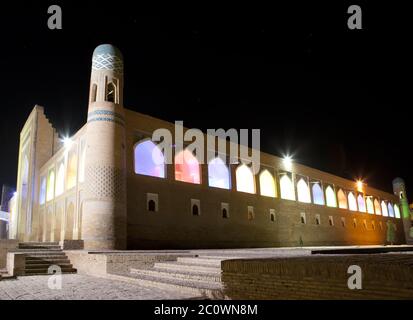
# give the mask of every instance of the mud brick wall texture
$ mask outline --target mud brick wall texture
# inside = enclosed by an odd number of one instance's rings
[[[277,299],[413,299],[413,254],[383,254],[379,255],[323,256],[314,256],[303,258],[275,259],[265,259],[249,260],[243,259],[222,261],[222,279],[225,295],[232,299],[262,299],[266,300]],[[349,290],[348,285],[348,279],[352,274],[347,273],[350,265],[357,265],[361,267],[362,273],[362,290]]]

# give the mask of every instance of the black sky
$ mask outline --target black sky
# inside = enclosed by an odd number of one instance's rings
[[[397,176],[404,177],[408,186],[413,186],[413,176],[409,158],[411,122],[408,112],[411,107],[412,77],[411,27],[407,9],[400,4],[360,4],[363,10],[363,31],[347,29],[348,4],[296,3],[286,6],[252,3],[244,6],[236,3],[224,8],[222,4],[207,6],[173,5],[152,7],[134,6],[131,1],[83,1],[23,2],[1,9],[2,44],[0,49],[1,69],[2,116],[0,122],[0,136],[2,148],[0,182],[14,185],[16,180],[19,132],[35,103],[44,106],[47,115],[59,132],[73,134],[85,123],[92,51],[100,43],[112,43],[121,49],[125,59],[125,107],[170,121],[183,120],[186,126],[201,128],[261,128],[262,150],[277,155],[294,152],[294,159],[303,164],[348,178],[364,177],[369,185],[391,192],[391,180]],[[63,30],[48,30],[47,25],[47,7],[59,3],[63,11]]]

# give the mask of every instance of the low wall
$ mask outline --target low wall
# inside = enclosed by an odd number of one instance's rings
[[[6,239],[8,240],[0,240],[0,269],[2,269],[6,268],[7,262],[7,253],[9,250],[13,250],[17,248],[18,246],[18,240],[12,240]]]
[[[131,252],[125,253],[107,252],[109,253],[101,252],[93,252],[73,250],[74,251],[65,251],[66,254],[75,268],[77,269],[78,273],[100,276],[104,276],[108,274],[116,274],[129,273],[130,268],[148,269],[153,267],[155,262],[168,261],[176,261],[177,257],[188,256],[194,257],[195,255],[183,253],[166,253],[162,254],[156,253],[141,253]]]
[[[413,254],[386,254],[384,255],[326,256],[314,256],[302,258],[274,259],[262,259],[250,260],[246,259],[228,260],[222,262],[222,279],[225,295],[232,299],[261,299],[265,300],[280,299],[413,299]],[[347,272],[350,265],[357,265],[361,267],[362,273],[362,290],[350,290],[347,283],[350,276]]]
[[[10,252],[8,253],[7,254],[7,270],[9,275],[14,276],[20,276],[25,274],[25,263],[26,255],[25,253],[15,252]]]

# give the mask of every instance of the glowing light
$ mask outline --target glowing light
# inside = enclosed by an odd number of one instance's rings
[[[209,186],[212,187],[220,188],[225,189],[230,189],[230,175],[228,167],[226,166],[224,161],[219,157],[218,157],[211,160],[208,165],[208,174]]]
[[[264,170],[260,175],[260,192],[262,196],[266,196],[275,198],[276,196],[276,189],[274,179],[272,175],[268,170]]]
[[[242,164],[237,168],[236,173],[236,183],[237,191],[249,193],[254,194],[255,192],[255,188],[254,177],[252,172],[250,168],[244,164]]]
[[[297,191],[298,201],[305,203],[311,203],[311,198],[310,191],[308,185],[304,179],[302,177],[297,184]]]
[[[358,210],[357,206],[357,202],[355,197],[353,193],[351,191],[348,195],[348,199],[349,209],[352,211],[356,211]]]
[[[283,175],[280,180],[281,196],[282,199],[293,200],[295,200],[295,195],[294,186],[288,174],[283,174]]]
[[[335,194],[333,188],[330,186],[329,185],[326,189],[326,200],[327,206],[332,207],[337,207],[337,204]]]
[[[356,184],[357,186],[357,191],[359,192],[363,192],[363,182],[362,180],[358,180]]]
[[[66,136],[61,140],[63,143],[65,149],[66,147],[66,149],[70,148],[73,142],[71,138],[67,136]]]
[[[150,140],[147,140],[142,142],[135,146],[134,154],[135,158],[135,173],[138,174],[155,177],[161,178],[165,178],[165,169],[164,156],[160,149]]]
[[[319,183],[315,183],[312,188],[312,189],[314,204],[323,205],[324,205],[324,197],[322,189]]]
[[[373,203],[372,198],[371,196],[368,196],[366,202],[367,208],[367,212],[370,214],[374,214],[374,207]]]
[[[175,157],[175,180],[179,181],[196,184],[201,184],[200,173],[200,166],[198,161],[196,157],[189,150],[185,150],[178,153]]]
[[[362,212],[366,212],[366,205],[365,200],[363,196],[364,195],[359,194],[357,198],[359,211]]]
[[[285,155],[283,159],[283,163],[285,167],[287,170],[291,170],[292,166],[292,161],[293,163],[292,157],[288,155]]]

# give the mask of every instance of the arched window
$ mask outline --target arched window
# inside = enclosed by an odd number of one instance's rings
[[[379,201],[375,198],[374,201],[374,206],[376,215],[381,215],[381,209]]]
[[[353,193],[354,192],[349,192],[348,197],[348,201],[349,209],[352,211],[356,211],[358,210],[357,206],[357,202],[355,197]]]
[[[194,204],[192,207],[192,215],[197,216],[199,215],[199,209],[198,205]]]
[[[228,218],[228,213],[226,208],[223,208],[222,211],[222,217],[226,219]]]
[[[268,170],[264,170],[260,175],[260,192],[262,196],[274,197],[275,199],[276,195],[276,189],[274,180],[273,176]]]
[[[211,160],[208,165],[208,176],[209,186],[212,187],[220,188],[225,189],[230,189],[230,173],[228,168],[223,160],[219,157],[218,157]]]
[[[395,217],[397,218],[401,218],[400,212],[399,208],[397,204],[394,205],[394,209]]]
[[[164,156],[160,149],[150,140],[146,140],[136,145],[134,151],[134,157],[135,173],[148,176],[163,178],[165,178],[165,167]]]
[[[46,198],[48,202],[54,198],[55,177],[55,175],[54,170],[50,170],[49,173],[47,183],[47,189],[46,194],[47,194]]]
[[[324,202],[324,197],[322,189],[319,183],[315,183],[312,188],[313,197],[314,201],[314,204],[322,205],[326,204]]]
[[[200,173],[200,166],[198,161],[196,157],[189,150],[185,149],[184,151],[180,151],[175,157],[175,178],[177,181],[181,181],[189,183],[197,184],[201,184]]]
[[[336,197],[333,188],[331,186],[327,186],[326,191],[326,202],[327,206],[332,207],[337,207]]]
[[[388,205],[388,213],[390,217],[394,217],[394,212],[392,204],[389,202]]]
[[[291,200],[295,200],[295,195],[294,186],[289,175],[287,173],[283,173],[280,179],[281,198],[284,199]]]
[[[114,83],[113,82],[109,82],[107,85],[106,97],[106,101],[110,102],[117,103],[116,98],[116,87]]]
[[[242,164],[237,168],[236,173],[236,181],[237,191],[243,192],[250,193],[254,194],[256,192],[255,190],[255,186],[254,177],[252,172],[250,168],[244,164]]]
[[[45,203],[46,199],[46,177],[42,177],[41,180],[40,187],[40,191],[39,202],[41,205]]]
[[[398,219],[400,219],[401,215],[400,217],[400,210],[398,205],[396,203],[394,206],[394,216]]]
[[[386,201],[382,201],[381,203],[381,207],[382,215],[386,217],[388,217],[388,211],[387,206],[385,202]]]
[[[57,173],[56,185],[56,189],[55,191],[57,196],[61,195],[64,191],[65,169],[64,164],[62,161],[59,165]]]
[[[374,206],[373,201],[371,196],[368,196],[366,201],[367,211],[370,214],[374,214]]]
[[[362,194],[359,194],[357,198],[358,206],[360,212],[366,212],[366,205],[364,197]]]
[[[67,178],[67,189],[69,190],[74,187],[76,186],[77,172],[77,155],[75,151],[73,151],[69,153],[68,161]]]
[[[151,199],[150,201],[149,199],[148,206],[148,211],[153,212],[157,211],[156,210],[156,205],[155,201]]]
[[[309,188],[307,182],[302,178],[301,177],[297,184],[297,191],[298,201],[305,203],[311,203],[311,197]]]
[[[341,189],[339,189],[338,193],[337,191],[337,196],[338,200],[339,208],[344,209],[348,209],[347,200],[347,198],[343,190]]]

